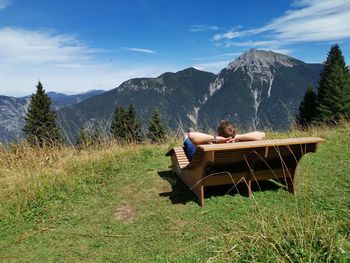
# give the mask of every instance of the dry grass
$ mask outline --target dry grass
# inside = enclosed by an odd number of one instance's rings
[[[138,146],[134,145],[119,145],[116,141],[110,140],[87,147],[77,148],[72,146],[50,147],[39,148],[33,147],[24,142],[7,146],[1,146],[0,151],[0,205],[6,203],[10,203],[16,207],[18,212],[22,211],[23,209],[34,201],[38,195],[43,194],[43,191],[48,192],[54,191],[54,187],[63,186],[66,188],[70,188],[75,180],[67,172],[70,167],[82,165],[94,161],[102,160],[112,155],[118,150],[125,153],[137,150]]]
[[[96,145],[81,148],[67,147],[33,148],[25,143],[0,148],[0,213],[13,209],[19,217],[34,210],[31,206],[39,200],[44,200],[26,221],[18,221],[23,225],[15,224],[11,213],[4,215],[8,218],[2,222],[5,235],[0,233],[0,251],[9,258],[17,259],[22,256],[41,261],[53,261],[58,259],[70,261],[117,261],[132,262],[144,260],[151,261],[188,262],[192,261],[225,262],[332,262],[350,259],[349,219],[349,181],[348,177],[350,145],[349,141],[350,124],[344,122],[337,127],[314,127],[306,131],[292,130],[286,133],[267,132],[268,138],[317,136],[327,139],[317,154],[305,156],[300,164],[297,180],[297,193],[295,197],[280,189],[275,191],[256,191],[251,199],[236,195],[215,196],[206,200],[206,207],[202,210],[192,200],[196,198],[168,173],[169,160],[164,155],[165,150],[180,143],[181,131],[173,134],[166,145],[121,145],[113,141],[103,141]],[[172,191],[173,197],[189,201],[174,205],[160,193]],[[78,186],[88,190],[71,194]],[[63,199],[57,202],[56,198],[62,196],[57,194],[58,190],[62,191]],[[169,178],[163,178],[157,173],[163,171]],[[49,195],[55,195],[55,200],[50,200]],[[78,253],[72,248],[78,248]]]

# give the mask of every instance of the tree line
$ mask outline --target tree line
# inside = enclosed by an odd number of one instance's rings
[[[316,92],[313,86],[308,87],[299,107],[299,112],[296,118],[297,126],[303,129],[307,129],[310,125],[318,125],[320,124],[333,125],[337,123],[342,119],[350,119],[350,73],[340,49],[338,45],[333,45],[329,52],[320,74],[320,78]],[[59,144],[63,142],[59,129],[56,123],[56,113],[50,108],[51,104],[51,98],[46,94],[40,81],[37,86],[36,93],[32,95],[27,114],[25,118],[25,125],[23,129],[27,140],[32,145],[39,146]],[[144,133],[142,127],[137,115],[134,105],[130,104],[128,108],[117,106],[114,112],[110,128],[110,132],[113,137],[120,142],[127,143],[138,143],[147,139],[154,143],[161,142],[166,138],[166,127],[162,121],[159,110],[155,110],[149,122],[147,131]],[[81,128],[77,137],[76,144],[81,145],[86,145],[93,144],[101,140],[101,135],[98,130],[88,132],[85,128]]]
[[[46,94],[41,82],[39,81],[37,86],[36,93],[32,94],[27,114],[25,118],[25,125],[23,129],[29,144],[40,147],[61,144],[63,141],[59,128],[56,123],[56,114],[51,108],[51,98]],[[117,106],[114,112],[110,128],[111,136],[122,143],[139,143],[143,141],[148,140],[154,143],[158,143],[164,141],[166,137],[166,126],[162,120],[160,113],[158,109],[154,110],[153,114],[149,122],[147,132],[144,134],[141,123],[138,118],[134,105],[130,104],[127,109]],[[88,130],[82,126],[77,136],[75,144],[79,146],[89,146],[101,142],[103,138],[99,130]]]

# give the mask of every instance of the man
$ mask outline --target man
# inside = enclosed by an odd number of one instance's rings
[[[236,130],[234,126],[226,120],[222,120],[217,130],[217,136],[198,132],[189,132],[187,137],[184,142],[184,148],[187,158],[191,161],[196,151],[197,145],[203,144],[214,143],[229,143],[246,141],[250,141],[261,140],[265,138],[265,133],[257,131],[252,132],[243,134],[236,134]]]

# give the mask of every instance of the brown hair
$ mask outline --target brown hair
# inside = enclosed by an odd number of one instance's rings
[[[226,120],[222,120],[221,119],[220,124],[217,129],[217,132],[219,136],[222,136],[227,138],[230,137],[234,138],[236,134],[236,131],[234,126]]]

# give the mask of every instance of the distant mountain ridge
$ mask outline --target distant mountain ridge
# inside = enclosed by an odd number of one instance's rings
[[[31,95],[27,95],[29,96],[19,97],[20,98],[5,96],[0,96],[0,142],[9,142],[23,137],[22,129],[24,125],[24,118],[27,112],[30,101]],[[51,99],[52,103],[52,108],[55,110],[77,103],[81,102],[93,96],[99,95],[105,92],[104,90],[92,90],[90,91],[73,95],[67,95],[62,93],[50,92],[47,93]]]
[[[285,55],[269,51],[252,49],[245,52],[217,74],[198,70],[194,68],[188,68],[175,73],[167,72],[155,78],[138,78],[127,80],[114,89],[98,94],[98,92],[90,96],[82,94],[78,96],[55,93],[48,94],[53,97],[53,105],[58,111],[59,122],[65,133],[74,137],[80,127],[95,125],[109,133],[111,119],[116,106],[128,107],[132,102],[135,106],[145,129],[154,110],[159,109],[165,122],[172,130],[180,128],[185,130],[189,127],[199,130],[215,129],[220,119],[227,119],[233,122],[242,130],[247,130],[267,128],[276,129],[285,129],[289,127],[298,109],[299,104],[309,84],[316,87],[323,64],[310,64]],[[23,117],[28,106],[28,99],[19,98],[17,102],[13,98],[5,102],[3,95],[0,100],[0,129],[8,137],[13,131],[23,127]],[[61,109],[60,106],[69,104]]]
[[[141,119],[142,123],[146,124],[156,108],[160,110],[163,117],[168,117],[167,112],[173,112],[176,117],[167,119],[167,123],[172,127],[181,125],[182,120],[180,116],[185,116],[193,109],[193,105],[198,105],[202,95],[208,88],[210,83],[214,81],[216,76],[215,74],[198,70],[194,68],[190,68],[174,73],[167,72],[156,78],[137,78],[125,81],[120,86],[101,95],[93,97],[81,103],[61,109],[58,113],[61,118],[61,123],[65,128],[74,133],[87,122],[95,122],[99,126],[105,128],[108,133],[109,127],[108,123],[112,117],[116,105],[126,107],[131,103],[135,105]],[[66,127],[67,123],[70,127]]]
[[[99,95],[105,93],[103,92],[107,92],[104,90],[91,90],[89,91],[72,95],[68,95],[63,93],[51,92],[47,92],[47,95],[51,98],[52,104],[52,108],[55,110],[69,106],[76,103],[79,103],[93,96]],[[31,95],[26,96],[22,97],[21,98],[30,100]]]
[[[285,55],[269,51],[252,49],[244,53],[216,75],[211,73],[190,68],[174,73],[165,73],[156,78],[139,78],[127,80],[117,87],[101,95],[95,96],[83,102],[65,108],[59,111],[61,118],[68,129],[74,133],[87,122],[92,123],[104,122],[103,126],[108,130],[108,123],[111,119],[116,105],[127,107],[130,103],[134,104],[145,127],[154,109],[158,108],[168,126],[173,129],[191,127],[200,130],[214,129],[220,119],[228,119],[244,130],[265,128],[280,129],[285,129],[289,127],[308,85],[316,86],[323,64],[309,64]]]
[[[17,98],[4,96],[0,96],[0,142],[4,142],[13,141],[22,137],[23,136],[22,132],[22,128],[24,125],[24,117],[26,114],[28,108],[29,102],[22,98]]]
[[[319,74],[323,64],[308,64],[288,56],[269,51],[251,49],[243,54],[221,71],[219,73],[214,83],[211,84],[209,92],[211,99],[204,104],[199,111],[199,119],[204,126],[204,122],[214,124],[218,119],[225,118],[231,120],[243,129],[269,128],[276,129],[285,129],[289,127],[293,117],[297,112],[300,101],[303,96],[308,85],[316,86],[319,78]],[[225,110],[220,109],[215,105],[225,105]]]

